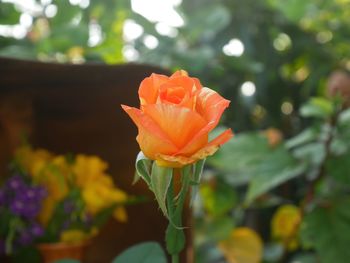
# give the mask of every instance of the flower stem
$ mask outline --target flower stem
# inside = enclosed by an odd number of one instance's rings
[[[179,254],[175,254],[173,255],[172,256],[172,263],[179,263]]]
[[[182,185],[179,193],[175,198],[174,187],[174,178],[172,178],[167,195],[167,207],[169,215],[169,224],[166,233],[166,245],[168,253],[172,256],[172,263],[179,263],[179,255],[185,246],[186,240],[182,224],[182,216],[184,204],[186,199],[186,195],[188,191],[190,185],[191,173],[191,166],[182,168],[182,174],[181,179]]]

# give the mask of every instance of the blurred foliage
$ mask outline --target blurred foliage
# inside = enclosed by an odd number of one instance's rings
[[[231,100],[233,106],[227,115],[226,124],[233,127],[238,131],[275,126],[289,136],[302,127],[296,114],[302,102],[312,95],[324,93],[326,77],[335,67],[350,67],[350,48],[348,41],[350,30],[348,0],[315,0],[311,1],[293,0],[269,0],[257,1],[221,0],[217,1],[203,0],[186,1],[174,7],[184,21],[184,25],[177,28],[166,26],[172,33],[168,34],[157,29],[157,22],[152,22],[132,10],[130,0],[72,1],[64,0],[42,1],[35,0],[36,6],[32,11],[23,4],[16,5],[0,0],[0,24],[9,25],[18,24],[22,13],[33,16],[33,24],[27,28],[28,32],[23,39],[0,37],[0,55],[28,58],[37,58],[45,61],[74,62],[95,61],[111,63],[120,63],[126,61],[123,55],[127,49],[136,54],[133,60],[144,63],[150,63],[172,69],[183,68],[200,78],[203,84],[220,91]],[[127,18],[143,27],[143,31],[136,39],[126,40],[123,36],[123,25]],[[244,53],[240,56],[229,56],[223,52],[223,47],[233,39],[238,39],[244,44]],[[239,90],[244,81],[252,81],[257,87],[256,93],[250,97],[243,96]],[[146,44],[146,37],[154,36],[158,44],[150,49]]]
[[[223,1],[194,0],[185,2],[177,8],[185,22],[185,26],[177,29],[177,36],[173,38],[159,34],[149,22],[141,18],[134,19],[144,27],[145,33],[156,36],[159,40],[157,48],[150,50],[144,45],[142,36],[135,41],[136,48],[140,53],[140,61],[172,68],[185,68],[195,75],[199,76],[202,82],[209,87],[218,89],[232,101],[232,106],[225,122],[237,131],[275,126],[289,136],[302,127],[297,116],[298,108],[310,95],[323,94],[327,75],[335,68],[349,66],[349,45],[347,45],[349,33],[348,1],[329,1],[271,0],[260,1],[248,0],[243,2],[238,0]],[[241,57],[229,56],[223,53],[223,47],[232,39],[241,39],[245,51]],[[256,94],[251,97],[241,96],[240,87],[246,81],[252,81],[257,86]],[[291,110],[285,109],[291,106]]]
[[[24,4],[16,4],[0,2],[0,24],[9,25],[14,25],[19,23],[22,14],[26,14],[32,17],[32,24],[27,29],[28,31],[24,39],[18,36],[19,39],[13,38],[0,37],[0,55],[22,58],[37,59],[45,61],[70,62],[79,63],[86,61],[95,61],[111,63],[119,63],[124,61],[122,54],[123,42],[122,34],[124,21],[131,11],[130,2],[125,0],[119,1],[105,0],[107,1],[90,1],[89,6],[78,6],[79,2],[74,5],[67,0],[55,0],[53,1],[35,1],[35,5],[29,7]],[[91,39],[91,29],[95,35],[95,39]]]
[[[297,115],[299,107],[310,95],[323,94],[327,75],[336,67],[350,67],[348,39],[350,32],[348,0],[316,0],[312,1],[290,0],[270,0],[256,1],[222,0],[218,1],[202,0],[184,1],[175,8],[184,21],[184,25],[177,28],[169,27],[170,35],[157,29],[157,22],[152,22],[132,10],[131,1],[121,0],[87,1],[88,5],[83,5],[84,1],[71,1],[65,0],[41,1],[35,0],[36,6],[33,10],[26,9],[25,5],[8,3],[0,0],[0,24],[9,25],[18,24],[22,13],[33,16],[33,24],[27,28],[28,32],[23,39],[0,37],[0,55],[28,58],[37,58],[45,61],[74,62],[95,61],[111,63],[119,63],[124,62],[123,52],[127,49],[136,54],[133,60],[144,63],[150,63],[172,69],[183,68],[200,78],[203,84],[221,91],[233,104],[226,117],[226,124],[233,127],[238,131],[275,126],[289,136],[302,127]],[[136,39],[126,40],[123,36],[123,25],[127,18],[143,27],[143,31]],[[244,44],[244,53],[240,56],[228,56],[223,51],[223,47],[233,39],[239,39]],[[240,91],[241,85],[246,81],[252,81],[256,86],[256,92],[252,97],[243,96]],[[154,36],[158,44],[150,49],[146,44],[145,38]]]
[[[350,132],[350,108],[346,107],[348,98],[340,98],[336,96],[331,98],[319,97],[312,98],[300,108],[300,115],[308,121],[307,128],[289,139],[281,141],[277,144],[271,144],[271,132],[263,132],[259,131],[239,134],[232,140],[214,157],[208,160],[213,169],[209,180],[205,177],[204,189],[218,181],[231,186],[239,202],[233,203],[234,207],[223,214],[222,219],[229,215],[234,226],[246,225],[259,231],[265,242],[263,259],[254,262],[301,262],[344,263],[348,262],[349,253],[346,249],[350,232],[350,219],[348,211],[350,189],[349,180],[350,145],[348,140]],[[208,195],[202,195],[199,210],[209,213],[205,217],[213,217],[213,212],[206,209],[206,203],[217,199],[206,200]],[[200,244],[216,251],[217,242],[213,238]],[[245,180],[236,180],[231,178],[239,178],[244,170],[250,172],[245,174]],[[258,148],[250,147],[248,141],[255,143]],[[230,263],[230,257],[224,252],[226,258]],[[270,231],[265,229],[270,223]],[[238,162],[233,160],[236,155]],[[247,169],[242,168],[246,165]]]

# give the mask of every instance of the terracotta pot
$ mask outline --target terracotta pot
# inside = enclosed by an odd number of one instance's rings
[[[65,259],[75,259],[81,261],[83,261],[85,254],[86,250],[90,243],[85,241],[86,242],[76,243],[46,243],[38,244],[37,247],[41,255],[43,261],[41,262],[46,263],[52,263],[56,261],[56,260]]]

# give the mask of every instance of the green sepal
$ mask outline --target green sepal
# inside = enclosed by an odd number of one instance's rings
[[[191,179],[190,183],[191,187],[191,195],[190,206],[192,206],[197,195],[200,182],[204,167],[205,161],[207,159],[203,159],[201,160],[200,160],[194,164],[193,165],[193,172],[191,175]]]
[[[136,170],[134,178],[133,183],[134,184],[141,178],[146,182],[149,187],[151,187],[151,175],[152,161],[145,156],[142,151],[140,151],[136,159],[135,166]]]
[[[173,169],[171,168],[158,166],[156,162],[154,162],[152,168],[151,176],[150,181],[151,189],[155,195],[157,201],[164,215],[169,219],[169,217],[166,204],[166,200],[167,194],[173,175]]]

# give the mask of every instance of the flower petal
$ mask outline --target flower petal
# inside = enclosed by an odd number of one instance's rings
[[[206,126],[205,120],[197,113],[187,108],[182,107],[172,104],[158,104],[154,105],[146,105],[143,109],[146,115],[150,116],[154,121],[174,144],[180,149],[186,145],[198,132]],[[207,142],[207,140],[198,144],[198,149],[204,146]]]
[[[177,151],[177,147],[171,142],[169,138],[153,120],[153,119],[148,116],[138,109],[124,105],[121,106],[138,127],[139,133],[137,137],[137,140],[143,153],[150,159],[155,160],[155,154],[160,153],[172,154]]]
[[[181,167],[185,165],[193,163],[208,156],[213,155],[219,148],[219,147],[225,143],[233,137],[233,134],[231,129],[227,129],[204,147],[191,156],[189,157],[184,156],[180,155],[166,155],[160,154],[156,156],[157,162],[161,164],[160,165],[177,168],[177,167]]]
[[[230,102],[230,101],[225,99],[216,92],[208,88],[202,88],[199,93],[198,96],[197,101],[196,110],[208,123],[209,127],[207,128],[210,131],[217,126],[218,123],[224,110],[229,106]]]
[[[162,75],[153,73],[151,76],[146,78],[141,82],[138,93],[140,98],[140,104],[142,105],[151,104],[155,104],[157,100],[160,85],[169,80],[169,77]]]
[[[207,145],[192,156],[194,158],[197,160],[206,158],[206,157],[214,154],[219,148],[222,145],[228,141],[233,137],[233,134],[231,129],[227,129],[222,133],[210,142]]]
[[[174,77],[184,76],[188,77],[188,75],[187,71],[183,70],[178,70],[174,72],[171,76],[171,78]]]

